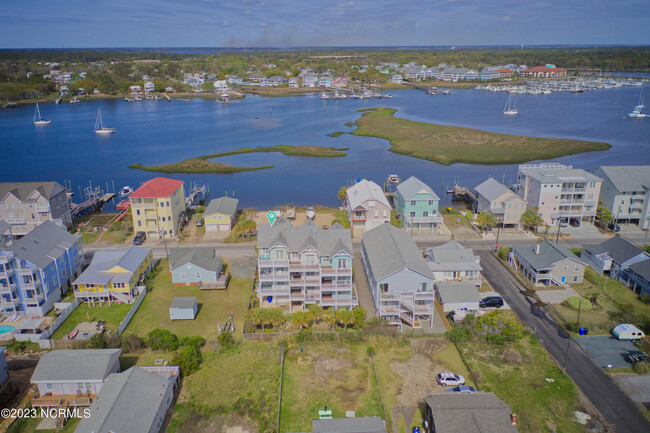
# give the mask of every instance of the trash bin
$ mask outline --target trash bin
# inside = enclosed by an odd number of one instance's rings
[[[581,335],[581,336],[586,334],[589,332],[585,329],[587,328],[579,328],[579,335]]]

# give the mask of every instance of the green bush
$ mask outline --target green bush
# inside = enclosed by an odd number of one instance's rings
[[[218,337],[217,340],[220,348],[224,349],[222,350],[227,350],[235,346],[236,344],[235,340],[231,333],[227,331],[223,331]]]
[[[153,330],[148,333],[148,346],[153,350],[174,351],[179,347],[179,343],[178,338],[174,334],[167,330],[158,328]]]
[[[511,249],[512,248],[504,247],[500,247],[498,250],[498,256],[501,260],[506,261],[508,258],[509,253]]]
[[[183,375],[185,376],[189,375],[198,370],[202,361],[202,356],[200,352],[200,349],[194,346],[189,345],[184,347],[176,353],[171,362],[174,365],[179,367]]]
[[[648,365],[646,362],[640,361],[642,362],[636,362],[633,366],[633,370],[636,374],[640,375],[644,375],[648,373]]]
[[[88,339],[84,345],[86,348],[93,349],[120,348],[121,344],[121,340],[119,335],[113,334],[109,336],[104,332],[93,335],[90,339]]]
[[[179,343],[180,346],[192,346],[197,348],[201,348],[205,343],[205,339],[203,337],[199,336],[186,336],[180,338]]]
[[[124,352],[129,353],[127,352],[132,352],[137,351],[141,349],[146,345],[143,339],[133,334],[129,334],[127,335],[123,335],[121,339],[121,346]]]
[[[566,306],[571,309],[576,311],[580,309],[583,311],[589,311],[592,307],[591,302],[587,299],[583,297],[577,296],[568,298],[565,302]]]
[[[445,335],[453,342],[461,342],[466,340],[471,337],[471,333],[470,329],[464,326],[454,326],[451,331],[447,331]]]

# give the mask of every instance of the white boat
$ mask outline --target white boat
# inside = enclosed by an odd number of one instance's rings
[[[105,135],[114,133],[117,131],[113,128],[104,127],[101,115],[101,109],[98,109],[98,112],[95,124],[95,128],[94,129],[96,134]]]
[[[388,178],[387,178],[390,183],[394,183],[395,184],[399,183],[399,178],[397,174],[392,174],[388,175]]]
[[[129,196],[133,193],[133,189],[129,186],[124,186],[120,192],[119,195],[124,198]]]
[[[644,108],[645,108],[644,102],[642,94],[643,89],[641,89],[641,90],[638,103],[635,108],[636,110],[640,110]]]
[[[325,100],[331,99],[329,98],[331,97],[327,94],[323,92],[322,94],[321,92],[320,99]]]
[[[451,95],[451,92],[448,90],[443,90],[441,93],[444,95]]]
[[[639,109],[636,109],[632,111],[634,112],[628,114],[629,117],[632,118],[643,118],[647,117],[647,114],[643,113],[641,113]]]
[[[315,217],[315,211],[313,207],[308,207],[306,211],[306,217],[311,220],[313,220]]]
[[[514,107],[511,102],[512,98],[512,94],[509,94],[506,104],[504,107],[504,112],[503,110],[504,115],[516,115],[518,114],[518,110],[515,105]]]
[[[36,102],[36,106],[34,118],[34,125],[40,126],[49,125],[51,124],[51,120],[42,119],[41,116],[39,106]]]

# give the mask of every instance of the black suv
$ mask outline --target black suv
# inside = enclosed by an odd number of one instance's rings
[[[650,356],[645,355],[644,353],[640,351],[632,350],[625,356],[625,360],[633,364],[637,362],[650,362]]]
[[[146,239],[146,233],[141,231],[137,232],[133,240],[133,244],[136,245],[142,245]]]
[[[614,232],[619,232],[621,229],[619,225],[618,224],[610,223],[609,223],[607,227],[610,230]]]
[[[484,298],[479,302],[479,306],[482,308],[499,308],[503,306],[504,302],[502,298],[497,296],[491,296]]]

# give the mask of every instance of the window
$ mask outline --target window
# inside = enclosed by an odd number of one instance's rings
[[[387,213],[389,212],[386,210],[384,210],[383,212],[383,216],[385,219],[388,215]]]
[[[368,204],[369,207],[374,207],[375,205],[375,201],[369,201]]]
[[[429,200],[428,203],[429,206],[433,206],[434,204],[434,200]]]
[[[427,211],[423,211],[423,217],[427,217],[429,216],[429,212]]]
[[[46,384],[46,389],[48,390],[52,390],[53,388],[53,384],[49,383]]]
[[[137,209],[136,211],[136,215],[138,215],[139,217],[140,213],[140,209]]]
[[[416,212],[415,211],[411,211],[410,213],[410,217],[414,218],[416,216]]]
[[[167,203],[167,207],[170,207],[170,201],[169,200],[165,203]]]
[[[337,259],[337,268],[340,269],[345,269],[347,268],[347,264],[345,259]]]
[[[563,269],[564,271],[568,271],[568,265],[564,265]]]
[[[381,293],[387,293],[388,291],[388,283],[382,283],[379,285]]]
[[[377,211],[375,211],[374,214],[375,217],[377,218],[379,214],[379,212]]]
[[[201,274],[200,272],[196,272],[195,274],[195,278],[199,279],[201,278]]]
[[[426,282],[422,282],[421,285],[421,289],[422,291],[426,291],[427,289],[427,284]]]
[[[576,265],[574,269],[575,272],[579,272],[580,268],[579,265]]]
[[[578,276],[574,276],[573,280],[574,282],[578,282]]]
[[[138,227],[141,227],[142,226],[142,222],[143,221],[139,220],[136,222],[138,223]]]
[[[416,201],[415,200],[411,200],[410,202],[411,206],[415,206],[416,205]]]

